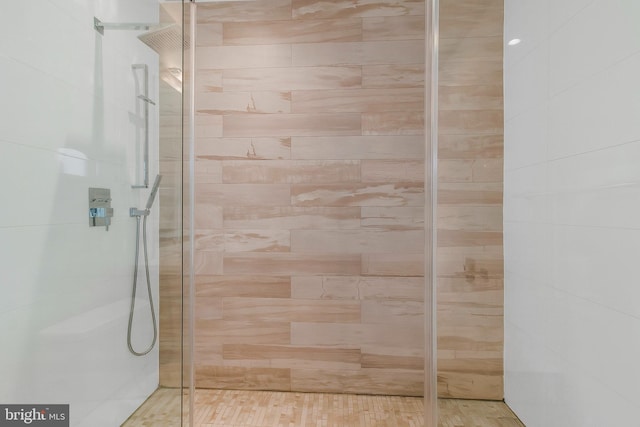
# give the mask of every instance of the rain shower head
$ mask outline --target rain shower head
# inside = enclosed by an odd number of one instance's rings
[[[159,56],[159,69],[161,79],[171,86],[178,92],[182,92],[182,52],[189,48],[189,41],[186,35],[183,36],[182,27],[174,22],[172,23],[114,23],[104,22],[94,16],[94,29],[104,36],[106,30],[114,30],[147,31],[138,35],[138,39],[156,52]],[[164,7],[166,17],[163,20],[173,21],[172,14]]]
[[[188,49],[189,43],[188,39],[183,39],[182,28],[176,24],[169,24],[167,25],[163,25],[153,28],[142,34],[138,35],[139,40],[140,40],[151,48],[160,55],[166,55],[184,49]]]
[[[113,23],[103,22],[94,16],[94,29],[103,35],[105,30],[126,30],[141,31],[145,30],[148,32],[138,35],[138,38],[158,53],[161,54],[177,51],[188,48],[189,44],[187,37],[183,41],[183,36],[181,27],[174,23],[169,24],[137,23]]]

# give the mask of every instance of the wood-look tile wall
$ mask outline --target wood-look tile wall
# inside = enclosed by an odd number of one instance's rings
[[[440,0],[439,135],[438,271],[438,394],[443,397],[482,399],[503,399],[503,255],[502,251],[503,125],[502,68],[503,0]]]
[[[424,144],[422,114],[424,4],[420,1],[315,1],[264,1],[199,6],[198,28],[196,212],[197,242],[197,386],[205,387],[421,394],[423,262],[419,243],[423,237],[423,162]],[[438,301],[439,395],[449,397],[502,399],[502,0],[441,0],[439,199]],[[164,342],[163,360],[171,360],[169,349]]]
[[[181,110],[182,98],[180,93],[161,80],[158,106],[161,130],[159,143],[160,149],[159,173],[163,176],[159,192],[160,235],[159,296],[158,308],[159,328],[160,385],[166,387],[179,387],[181,375],[182,305],[182,241],[183,225],[181,217],[182,159],[182,118]]]
[[[184,99],[179,89],[179,81],[160,77],[159,83],[159,98],[157,104],[160,131],[159,136],[159,162],[158,171],[162,176],[156,207],[159,211],[160,230],[159,299],[156,304],[159,321],[159,337],[158,341],[160,365],[159,386],[176,388],[181,386],[183,351],[182,345],[183,335],[183,316],[189,314],[182,311],[183,297],[188,301],[188,295],[183,296],[182,275],[183,248],[188,246],[188,238],[183,237],[186,230],[184,226],[183,217],[188,210],[183,209],[182,187],[188,184],[183,177],[183,102],[188,106],[188,99]],[[181,25],[183,12],[181,3],[164,2],[160,4],[160,22],[167,25]],[[182,53],[178,47],[175,51],[163,50],[160,56],[160,75],[171,75],[166,68],[169,65],[179,64]],[[184,75],[189,76],[189,70],[184,69]],[[151,174],[156,173],[152,167]]]
[[[196,387],[229,388],[414,395],[423,394],[424,190],[424,0],[259,0],[252,2],[225,2],[199,5],[197,32],[196,163]]]

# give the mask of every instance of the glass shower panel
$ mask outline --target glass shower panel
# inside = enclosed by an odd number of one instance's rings
[[[196,2],[194,122],[195,150],[195,233],[194,364],[196,395],[195,419],[199,422],[242,423],[223,419],[226,412],[242,417],[261,401],[282,402],[289,398],[298,409],[307,395],[294,392],[346,394],[334,399],[348,399],[377,394],[382,407],[399,395],[408,399],[402,416],[419,424],[424,422],[425,294],[425,247],[428,243],[425,221],[425,104],[425,2],[411,1],[380,2],[380,7],[347,6],[341,2],[256,1],[246,2]],[[342,412],[333,402],[334,412],[314,412],[306,423],[327,416],[345,425],[359,425],[364,409]],[[293,411],[267,422],[302,422]],[[249,402],[246,407],[227,407],[229,400]],[[251,392],[273,391],[272,395]]]
[[[94,17],[107,24],[158,23],[168,18],[157,0],[124,0],[96,1],[37,0],[28,2],[4,2],[0,7],[0,75],[4,83],[0,103],[0,162],[2,209],[0,216],[0,376],[0,405],[21,404],[25,411],[36,405],[69,405],[70,426],[112,427],[123,423],[158,387],[178,387],[177,421],[180,417],[181,333],[182,240],[181,133],[182,110],[179,78],[174,75],[181,69],[181,43],[177,44],[177,55],[167,64],[165,56],[136,37],[157,28],[135,29],[95,28]],[[147,219],[148,269],[155,311],[159,322],[159,339],[148,354],[138,357],[129,352],[127,338],[136,250],[136,219],[130,216],[130,208],[138,208]],[[145,349],[151,345],[154,337],[150,299],[147,294],[143,245],[140,239],[138,287],[131,327],[132,348]],[[164,174],[158,199],[144,212],[151,188],[132,188],[144,180],[145,168],[151,184],[157,174]],[[173,22],[180,28],[175,32],[181,37],[182,13]]]

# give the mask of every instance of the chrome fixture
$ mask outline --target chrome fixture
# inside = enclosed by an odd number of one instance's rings
[[[175,23],[109,23],[103,22],[94,16],[94,29],[103,36],[105,30],[117,30],[148,31],[137,36],[140,40],[155,51],[162,56],[180,51],[188,48],[189,44],[188,37],[183,39],[182,28]]]
[[[111,208],[111,204],[110,189],[96,188],[89,188],[88,196],[89,206],[89,227],[104,226],[107,232],[111,223],[111,219],[113,216],[113,208]]]
[[[160,25],[151,23],[109,23],[103,22],[94,16],[94,29],[100,33],[100,34],[104,35],[104,30],[146,30],[155,29],[161,26]]]
[[[139,69],[143,70],[143,81],[142,94],[137,95],[137,99],[143,100],[144,104],[144,156],[143,160],[144,178],[143,184],[139,185],[132,185],[132,188],[148,188],[149,184],[149,104],[156,105],[148,96],[148,82],[149,78],[148,73],[148,66],[145,64],[135,64],[131,66],[134,72]]]
[[[181,34],[179,28],[176,24],[134,23],[106,23],[94,16],[94,29],[102,35],[104,35],[105,30],[118,30],[149,31],[138,36],[140,40],[155,50],[160,53],[159,46],[166,44],[171,46],[175,45],[175,40],[181,40]],[[143,162],[144,178],[142,184],[133,184],[132,188],[149,188],[149,105],[157,105],[153,100],[149,98],[149,70],[147,64],[133,64],[131,69],[135,72],[141,69],[143,73],[142,94],[137,94],[136,97],[144,102],[144,153]],[[180,43],[177,43],[177,49],[180,50]]]
[[[157,175],[147,202],[145,209],[130,208],[130,217],[135,217],[137,222],[136,235],[136,243],[135,260],[131,301],[127,334],[127,342],[130,352],[136,356],[142,356],[147,354],[154,348],[158,335],[158,331],[154,305],[153,301],[149,270],[146,229],[147,219],[156,196],[162,176]],[[137,289],[138,263],[139,255],[140,228],[141,217],[142,219],[142,227],[143,231],[142,235],[147,288],[148,295],[153,328],[153,338],[151,344],[143,352],[137,352],[133,347],[131,339],[134,309],[135,311],[135,300]]]

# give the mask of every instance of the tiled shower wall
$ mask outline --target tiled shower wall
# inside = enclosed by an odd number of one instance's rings
[[[422,395],[423,362],[424,132],[423,126],[424,0],[353,1],[263,0],[254,2],[200,5],[198,14],[196,124],[196,387],[353,392]]]
[[[419,372],[422,367],[423,130],[422,115],[424,5],[420,2],[348,2],[280,1],[209,5],[199,8],[197,98],[197,224],[198,231],[197,318],[197,383],[198,387],[264,388],[421,394]],[[439,395],[453,397],[502,399],[502,1],[441,0],[440,102],[438,299]]]
[[[522,38],[522,44],[506,47],[505,64],[505,234],[506,310],[505,336],[506,400],[529,427],[638,426],[640,367],[640,288],[638,284],[638,255],[640,251],[640,125],[637,115],[640,110],[640,39],[638,32],[640,5],[637,1],[559,1],[506,0],[505,39]]]
[[[503,399],[503,245],[502,240],[503,124],[502,64],[503,0],[440,0],[439,109],[439,157],[437,298],[438,310],[438,394],[444,397]]]
[[[188,383],[181,384],[183,361],[183,337],[186,342],[188,334],[183,329],[183,315],[188,315],[188,309],[183,313],[183,300],[188,302],[189,296],[187,291],[183,292],[183,259],[188,259],[188,237],[182,235],[188,230],[183,219],[188,217],[188,209],[183,208],[183,204],[188,204],[188,197],[183,195],[183,188],[188,188],[188,167],[183,167],[183,122],[185,118],[182,105],[188,105],[188,97],[183,95],[180,82],[172,79],[167,67],[181,64],[183,54],[188,58],[188,50],[183,53],[178,45],[169,50],[163,50],[159,58],[161,79],[159,83],[159,167],[162,179],[158,196],[160,204],[159,227],[160,236],[159,243],[160,257],[159,276],[159,341],[160,363],[159,382],[161,386],[177,388]],[[175,2],[164,2],[159,5],[160,24],[173,25],[183,26],[183,4]],[[183,74],[188,76],[188,70],[183,67]],[[185,77],[184,85],[188,88],[188,82]]]
[[[107,31],[102,36],[92,28],[94,15],[107,22],[153,22],[157,20],[157,0],[101,0],[74,2],[63,0],[36,0],[28,2],[3,2],[0,8],[0,78],[3,82],[0,100],[0,205],[0,401],[4,404],[71,404],[71,426],[111,427],[122,423],[158,386],[158,351],[141,358],[129,353],[126,342],[136,238],[136,221],[128,216],[130,206],[143,206],[149,191],[131,188],[142,168],[137,153],[143,142],[143,103],[135,97],[140,93],[141,75],[132,73],[131,64],[149,64],[150,97],[157,101],[157,55],[129,32]],[[110,188],[114,215],[108,232],[104,227],[88,227],[88,187]],[[139,289],[133,335],[136,350],[151,342],[152,331],[145,289]],[[157,203],[149,221],[149,258],[154,297],[157,302],[158,260]],[[150,108],[151,174],[157,173],[157,109]]]

